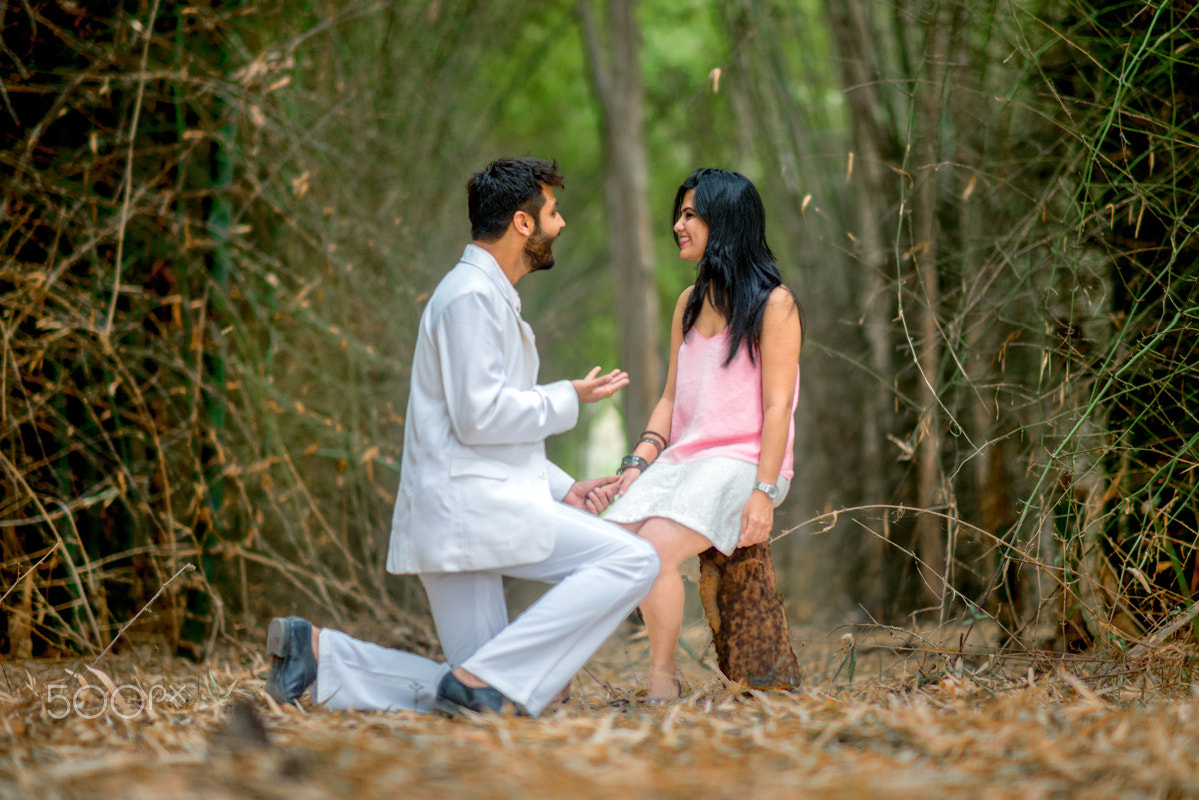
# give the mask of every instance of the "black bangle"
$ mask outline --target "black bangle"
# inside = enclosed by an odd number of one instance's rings
[[[651,436],[643,436],[637,443],[647,442],[654,446],[658,454],[660,455],[664,448],[663,444],[657,439]]]
[[[648,469],[649,463],[643,458],[633,454],[629,454],[622,459],[620,467],[617,472],[618,475],[623,473],[624,470],[631,468],[637,468],[643,472]]]
[[[639,435],[642,437],[650,436],[657,437],[660,441],[663,449],[668,445],[667,438],[660,433],[650,430],[645,430]]]

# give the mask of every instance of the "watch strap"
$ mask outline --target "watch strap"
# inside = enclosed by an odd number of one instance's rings
[[[772,500],[776,499],[779,493],[779,489],[777,484],[772,484],[761,481],[755,481],[754,489],[761,491],[767,495]]]

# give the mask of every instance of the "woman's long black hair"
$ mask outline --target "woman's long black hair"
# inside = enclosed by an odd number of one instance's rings
[[[715,308],[727,321],[729,336],[726,366],[731,363],[743,342],[748,342],[751,364],[759,353],[765,306],[771,292],[783,283],[775,258],[766,240],[764,205],[753,183],[739,173],[713,168],[700,168],[693,171],[678,189],[674,205],[672,222],[678,220],[686,191],[695,189],[694,210],[709,230],[705,251],[698,263],[695,284],[683,313],[682,331],[685,338],[696,323],[706,297],[710,297]]]

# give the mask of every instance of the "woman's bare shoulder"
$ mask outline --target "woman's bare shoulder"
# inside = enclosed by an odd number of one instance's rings
[[[787,286],[780,284],[771,291],[766,302],[766,314],[785,317],[793,313],[798,313],[798,308],[796,298]]]
[[[676,303],[673,315],[675,319],[681,319],[682,315],[694,288],[694,285],[688,285],[681,293]]]

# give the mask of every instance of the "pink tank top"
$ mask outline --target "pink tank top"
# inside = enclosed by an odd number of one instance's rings
[[[761,360],[751,364],[747,346],[743,344],[730,365],[724,366],[728,348],[727,328],[707,339],[693,328],[679,347],[670,445],[659,457],[666,463],[686,463],[710,457],[727,457],[758,464],[761,450],[761,434],[763,421]],[[780,475],[788,479],[793,477],[794,415],[791,417]],[[792,409],[798,400],[800,383],[798,370]]]

